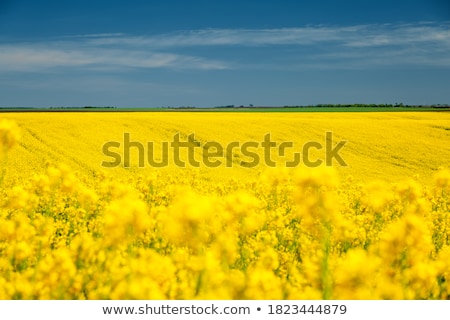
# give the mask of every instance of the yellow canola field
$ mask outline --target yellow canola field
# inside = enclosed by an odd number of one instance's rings
[[[332,132],[332,148],[342,141],[347,141],[338,153],[346,163],[345,168],[333,159],[333,164],[342,178],[350,175],[359,181],[365,182],[375,179],[382,179],[391,182],[418,175],[417,180],[427,184],[433,183],[433,173],[441,166],[448,167],[450,163],[450,112],[317,112],[242,113],[216,112],[149,112],[145,113],[103,112],[97,113],[19,113],[1,114],[0,118],[14,120],[22,130],[20,144],[9,152],[9,177],[28,178],[35,173],[43,173],[48,165],[66,164],[86,177],[92,176],[95,172],[103,172],[122,178],[153,172],[155,168],[149,165],[147,160],[148,142],[154,142],[155,158],[161,158],[161,144],[165,141],[171,142],[175,134],[179,132],[181,141],[187,141],[187,136],[194,133],[195,139],[203,143],[216,141],[225,147],[232,142],[263,142],[265,135],[269,133],[278,146],[283,142],[293,142],[293,148],[286,148],[286,157],[279,157],[277,148],[272,148],[271,157],[281,169],[285,163],[293,158],[291,152],[301,152],[303,146],[310,141],[320,143],[324,149],[311,148],[311,161],[324,160],[326,132]],[[221,181],[232,177],[245,179],[255,178],[266,168],[261,144],[256,151],[261,157],[260,164],[252,169],[240,166],[238,162],[251,160],[236,149],[232,150],[232,168],[226,167],[225,157],[222,165],[216,168],[208,168],[202,163],[195,171],[208,178]],[[123,145],[124,133],[129,133],[130,141],[140,141],[145,147],[145,168],[137,168],[138,161],[137,148],[131,148],[130,168],[102,168],[101,163],[112,160],[102,152],[103,145],[109,141],[117,141]],[[171,167],[156,171],[171,173],[178,171],[171,160]],[[202,157],[197,146],[194,151],[197,161]],[[306,167],[301,159],[300,166]]]
[[[450,299],[450,162],[450,114],[441,112],[363,113],[249,113],[151,112],[140,113],[3,113],[0,118],[0,299]],[[169,145],[169,166],[155,169],[148,162],[148,142],[154,142],[154,159],[161,161],[165,142]],[[205,148],[211,141],[224,148],[213,159],[222,161],[218,167],[209,168]],[[184,147],[180,156],[187,168],[177,168],[172,143],[177,135]],[[128,165],[124,163],[127,138],[143,146],[144,165],[140,166],[140,148],[132,146]],[[297,151],[300,155],[300,165],[286,169],[286,161],[292,160]],[[327,151],[338,150],[331,161],[332,166],[326,166]],[[263,145],[268,133],[272,148],[267,152]],[[116,156],[122,159],[118,165],[109,168]],[[307,154],[300,152],[305,145],[312,146]],[[186,153],[192,144],[192,160]],[[188,164],[200,162],[197,169]]]

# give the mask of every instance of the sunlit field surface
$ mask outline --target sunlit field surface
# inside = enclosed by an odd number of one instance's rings
[[[60,113],[0,113],[0,299],[450,299],[450,112],[346,112],[296,113],[168,112]],[[148,142],[153,142],[155,162],[163,159],[163,142],[171,143],[177,134],[182,143],[195,136],[193,158],[199,165],[191,166],[185,149],[180,154],[186,168],[177,167],[170,147],[167,167],[156,168],[148,163]],[[204,146],[213,141],[225,148],[223,154],[214,158],[221,164],[211,168],[205,160]],[[124,134],[143,145],[142,164],[138,146],[130,148],[129,163],[124,163]],[[327,167],[327,148],[335,147],[344,144],[338,153],[343,162],[333,158]],[[120,143],[119,147],[108,148],[123,161],[111,168],[114,157],[104,152],[107,142]],[[241,145],[251,142],[253,157],[238,147],[227,149],[230,144]],[[262,144],[269,133],[273,146],[268,155]],[[288,169],[286,163],[294,159],[294,153],[300,153],[299,164]],[[314,144],[305,159],[302,146]],[[292,146],[280,152],[283,142]],[[307,165],[322,162],[320,166]]]

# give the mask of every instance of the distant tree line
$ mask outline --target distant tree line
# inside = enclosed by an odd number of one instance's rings
[[[341,108],[378,108],[376,107],[383,108],[390,108],[390,107],[394,108],[398,107],[405,108],[430,107],[440,108],[449,108],[450,106],[447,104],[442,104],[420,105],[410,105],[401,103],[389,104],[365,104],[358,103],[354,104],[327,104],[305,105],[286,105],[281,108],[334,108],[332,107]],[[278,108],[275,106],[271,107],[254,106],[251,104],[247,106],[242,105],[238,106],[234,105],[227,105],[213,107],[219,109],[242,108]]]
[[[166,108],[169,109],[196,109],[196,107],[194,106],[183,106],[173,107],[170,106]]]
[[[59,106],[57,107],[51,107],[48,109],[115,109],[118,107],[112,106],[93,106],[75,107],[71,107]]]
[[[399,107],[405,108],[426,107],[449,107],[449,105],[447,104],[426,105],[411,105],[400,103],[397,103],[393,104],[324,104],[308,105],[288,106],[284,106],[284,108],[305,108],[309,107],[324,108],[330,108],[337,107],[341,108],[350,107],[364,108],[375,107],[381,107],[385,108],[394,107],[392,108]]]

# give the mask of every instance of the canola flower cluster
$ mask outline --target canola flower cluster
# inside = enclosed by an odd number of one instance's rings
[[[422,185],[413,179],[391,184],[381,181],[359,184],[350,177],[341,180],[332,168],[298,169],[275,169],[263,172],[257,179],[242,181],[234,179],[221,183],[212,183],[195,170],[187,170],[179,174],[162,173],[158,171],[121,180],[103,173],[93,173],[89,185],[67,165],[48,166],[46,173],[32,175],[27,182],[0,184],[0,299],[450,299],[450,171],[446,169],[437,170],[433,186]],[[0,143],[4,168],[7,169],[7,154],[20,137],[18,128],[12,121],[0,121]]]

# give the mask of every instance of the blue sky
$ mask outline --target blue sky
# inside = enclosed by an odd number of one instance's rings
[[[391,103],[424,104],[450,103],[450,4],[449,0],[371,1],[328,0],[304,1],[254,1],[174,1],[124,1],[0,0],[0,106],[25,107],[83,106],[88,105],[130,107],[192,106],[203,107],[226,105],[302,105],[326,103]]]

